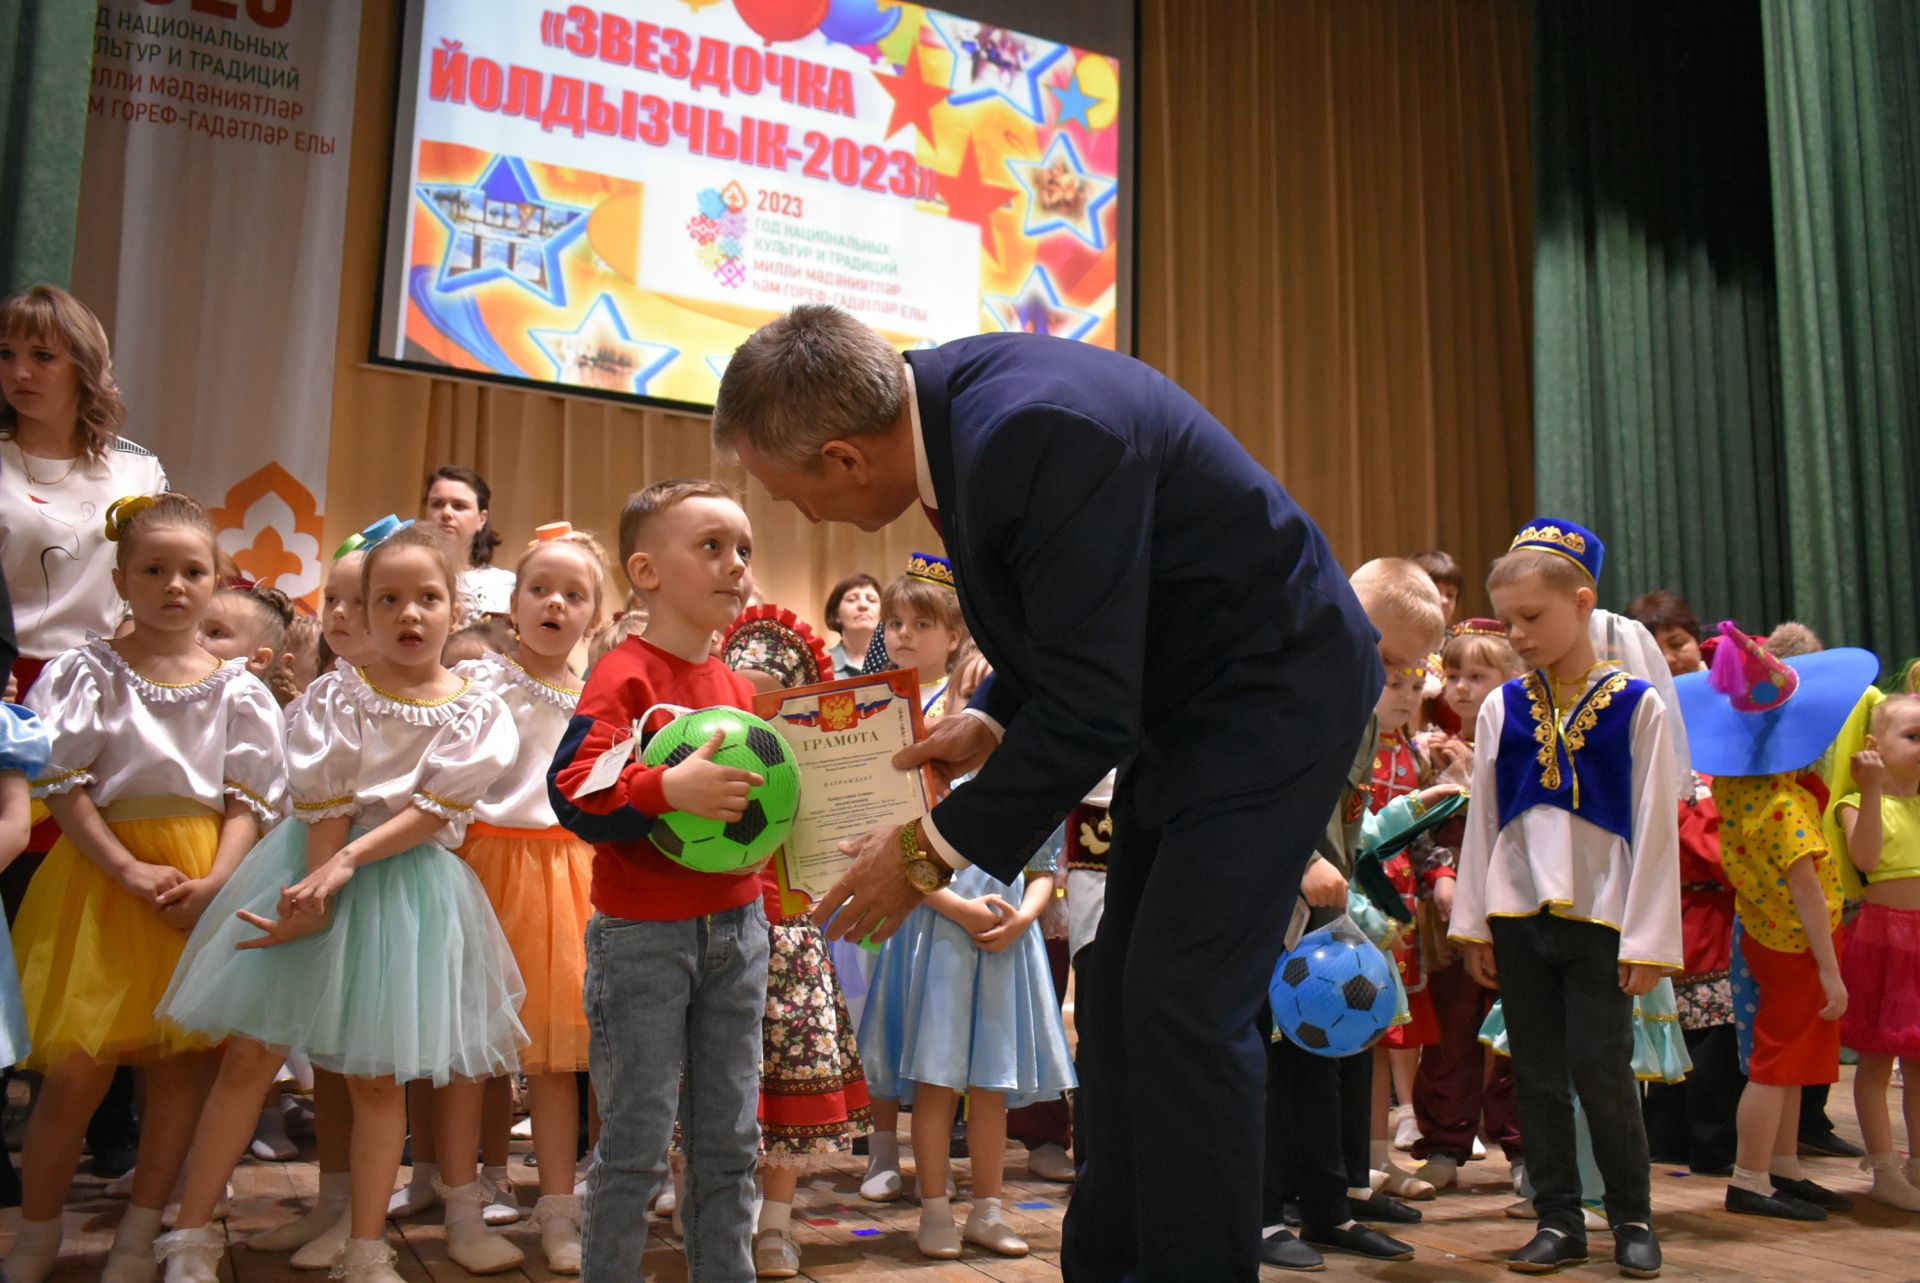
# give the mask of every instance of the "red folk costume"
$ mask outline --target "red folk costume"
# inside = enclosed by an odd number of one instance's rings
[[[1419,936],[1416,931],[1394,947],[1393,956],[1408,998],[1409,1021],[1391,1028],[1382,1041],[1388,1048],[1419,1048],[1438,1040],[1439,1028],[1430,997]],[[1422,762],[1403,729],[1381,733],[1373,767],[1369,809],[1377,813],[1395,798],[1418,790],[1421,786]],[[1408,905],[1431,893],[1431,875],[1424,879],[1416,873],[1411,849],[1396,853],[1381,866]],[[1423,839],[1416,846],[1430,845]]]

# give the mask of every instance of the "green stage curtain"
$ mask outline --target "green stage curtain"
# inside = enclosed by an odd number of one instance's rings
[[[0,293],[11,293],[28,284],[44,281],[65,285],[69,280],[74,251],[74,230],[85,136],[95,14],[94,5],[70,0],[0,0],[0,78],[6,86],[0,97],[0,243]]]
[[[1535,491],[1543,511],[1591,524],[1610,546],[1601,601],[1617,609],[1639,592],[1663,587],[1687,597],[1704,620],[1734,617],[1758,628],[1788,614],[1784,458],[1780,449],[1775,297],[1760,15],[1752,5],[1673,5],[1664,0],[1535,0]]]
[[[1764,0],[1765,59],[1778,279],[1790,579],[1794,608],[1830,641],[1872,646],[1890,666],[1920,650],[1920,440],[1920,157],[1920,17],[1909,0]]]

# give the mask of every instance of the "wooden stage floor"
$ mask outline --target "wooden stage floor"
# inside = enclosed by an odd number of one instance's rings
[[[1736,1218],[1720,1208],[1725,1181],[1654,1169],[1654,1198],[1669,1280],[1748,1279],[1782,1283],[1811,1283],[1844,1278],[1853,1283],[1909,1283],[1920,1278],[1920,1215],[1907,1215],[1861,1198],[1855,1212],[1817,1226]],[[1032,1257],[1009,1261],[973,1249],[960,1262],[924,1262],[913,1247],[918,1208],[911,1201],[884,1206],[863,1203],[855,1193],[864,1159],[853,1159],[803,1180],[796,1215],[804,1278],[816,1280],[1057,1281],[1061,1220],[1069,1187],[1031,1180],[1021,1148],[1009,1150],[1007,1201],[1015,1224],[1033,1245]],[[1526,1239],[1530,1227],[1500,1214],[1512,1200],[1503,1161],[1475,1163],[1462,1171],[1463,1188],[1421,1205],[1426,1220],[1401,1234],[1419,1250],[1411,1263],[1374,1263],[1330,1254],[1324,1279],[1449,1282],[1509,1278],[1499,1259]],[[247,1161],[238,1172],[229,1233],[236,1243],[295,1214],[299,1199],[313,1194],[317,1173],[311,1161],[270,1164]],[[82,1177],[69,1201],[66,1245],[52,1283],[91,1283],[98,1274],[122,1205],[103,1197],[99,1182]],[[436,1212],[390,1226],[389,1240],[400,1250],[400,1272],[412,1283],[464,1283],[468,1276],[447,1259]],[[242,1245],[229,1254],[226,1277],[237,1283],[319,1283],[325,1276],[291,1271],[285,1256],[251,1253]],[[676,1283],[686,1278],[684,1256],[658,1221],[643,1262],[647,1279]],[[1178,1220],[1183,1203],[1208,1196],[1205,1173],[1164,1172],[1157,1177],[1166,1193],[1165,1215]],[[1836,1188],[1859,1195],[1867,1179],[1847,1160],[1807,1159],[1809,1174]],[[525,1270],[493,1277],[508,1283],[549,1283],[539,1260],[537,1232],[523,1225],[508,1231],[528,1252]],[[1564,1272],[1569,1279],[1616,1277],[1607,1236],[1596,1235],[1594,1265]],[[1843,1135],[1856,1137],[1848,1077],[1833,1092],[1831,1111]],[[964,1216],[967,1162],[956,1159],[957,1213]],[[10,1246],[17,1212],[8,1211],[0,1235],[0,1249]],[[531,1199],[532,1173],[515,1158],[514,1172]],[[1267,1281],[1289,1277],[1267,1268]]]

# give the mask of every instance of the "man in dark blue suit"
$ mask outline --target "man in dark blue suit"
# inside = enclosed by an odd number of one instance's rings
[[[995,673],[963,716],[949,717],[895,765],[979,774],[915,825],[877,831],[847,848],[856,861],[816,910],[837,936],[888,935],[927,893],[968,862],[1008,881],[1111,766],[1120,765],[1105,915],[1077,1001],[1084,1114],[1081,1175],[1066,1220],[1063,1265],[1069,1283],[1254,1280],[1258,1270],[1265,1061],[1256,1022],[1309,855],[1333,812],[1383,679],[1374,633],[1320,531],[1274,479],[1191,396],[1139,361],[1075,342],[1015,334],[970,338],[902,355],[847,313],[810,304],[760,329],[733,355],[717,398],[713,438],[770,491],[811,518],[878,530],[920,503],[946,540],[968,626]]]

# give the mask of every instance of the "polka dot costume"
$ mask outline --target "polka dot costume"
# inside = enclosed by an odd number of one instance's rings
[[[1821,825],[1819,803],[1792,775],[1721,776],[1714,779],[1711,790],[1722,817],[1722,864],[1736,892],[1739,920],[1745,934],[1771,950],[1800,954],[1809,948],[1787,881],[1788,870],[1802,858],[1814,858],[1829,911],[1829,931],[1839,926],[1843,898],[1837,866],[1827,849]]]

